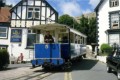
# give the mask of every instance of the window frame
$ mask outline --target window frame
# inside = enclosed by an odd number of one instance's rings
[[[118,13],[114,13],[112,14],[111,15],[111,29],[119,29],[119,25],[120,21],[119,23],[120,18],[119,20],[119,14]],[[115,26],[116,25],[118,26]]]
[[[37,35],[40,34],[40,30],[34,30],[28,29],[27,37],[27,39],[29,34],[33,35],[31,34],[35,35],[35,44],[37,41]],[[26,47],[29,48],[34,48],[34,46],[28,46],[28,38],[27,40]]]
[[[115,13],[110,13],[110,28],[113,29],[120,29],[120,17],[119,12],[113,12]],[[119,26],[114,26],[117,25]],[[117,17],[116,18],[116,16],[117,16]]]
[[[40,19],[40,9],[39,7],[28,7],[27,16],[28,19]],[[32,16],[30,18],[29,15],[30,11]],[[39,14],[37,18],[35,14],[38,13]],[[28,10],[31,8],[33,10]],[[38,11],[35,9],[39,9]]]
[[[0,27],[1,28],[5,28],[6,30],[6,32],[0,32],[1,33],[5,33],[6,35],[6,37],[1,37],[0,35],[0,39],[7,39],[8,37],[8,27]]]
[[[115,7],[119,6],[119,0],[110,0],[110,7]],[[117,4],[116,5],[116,3],[117,3]]]

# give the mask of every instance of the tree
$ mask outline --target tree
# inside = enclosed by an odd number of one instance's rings
[[[83,16],[85,15],[82,15],[82,18],[80,20],[80,27],[78,29],[79,31],[85,34],[86,34],[87,38],[87,44],[91,45],[91,43],[96,43],[96,18],[87,18]]]
[[[72,28],[74,28],[83,33],[87,36],[87,44],[91,45],[91,43],[96,43],[96,18],[88,18],[84,17],[84,16],[83,14],[81,18],[80,19],[80,23],[79,23],[72,17],[66,14],[61,16],[60,16],[58,20],[58,23],[67,25],[71,27]]]
[[[89,27],[88,22],[88,18],[85,18],[83,14],[82,17],[80,19],[79,29],[78,30],[83,33],[87,35],[88,35],[88,29]]]
[[[88,23],[89,27],[88,30],[89,28],[88,32],[88,36],[87,34],[88,38],[87,40],[88,44],[95,43],[96,43],[96,18],[90,18],[89,21],[89,25]]]
[[[61,16],[60,16],[58,20],[58,23],[67,25],[71,27],[72,28],[78,29],[77,28],[78,24],[79,25],[76,20],[72,17],[66,14],[65,14]]]

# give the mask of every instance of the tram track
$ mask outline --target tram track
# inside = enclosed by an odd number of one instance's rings
[[[56,73],[54,72],[41,72],[43,73],[39,72],[41,73],[37,72],[38,73],[34,72],[35,73],[29,73],[31,74],[24,75],[17,77],[6,79],[3,80],[41,80],[45,78],[54,74]]]

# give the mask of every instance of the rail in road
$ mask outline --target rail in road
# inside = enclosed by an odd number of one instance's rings
[[[56,73],[55,72],[51,73],[53,72],[40,72],[42,73],[39,72],[35,73],[37,72],[33,73],[21,76],[13,78],[5,79],[6,80],[40,80],[52,75]]]

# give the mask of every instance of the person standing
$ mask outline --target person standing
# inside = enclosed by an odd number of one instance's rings
[[[44,38],[44,42],[47,43],[54,43],[54,40],[52,36],[49,31],[46,31],[46,34]]]

